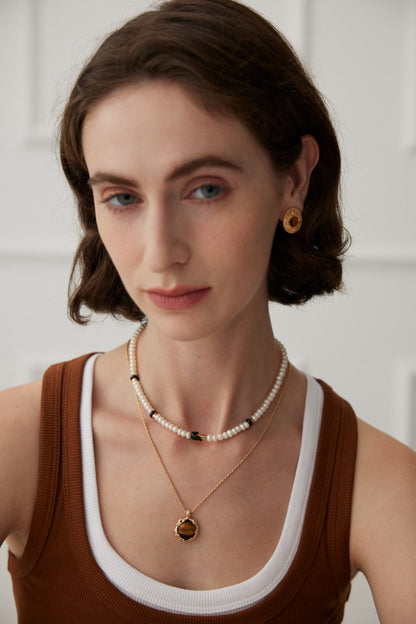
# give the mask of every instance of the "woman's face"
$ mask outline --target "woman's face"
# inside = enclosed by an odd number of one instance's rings
[[[276,175],[266,152],[237,118],[210,114],[196,103],[181,86],[170,83],[156,81],[118,90],[99,103],[87,116],[83,130],[83,147],[93,191],[98,229],[103,242],[129,294],[151,322],[172,336],[190,339],[242,323],[259,322],[259,314],[267,314],[268,297],[266,277],[271,247],[277,222],[289,205],[286,179]]]

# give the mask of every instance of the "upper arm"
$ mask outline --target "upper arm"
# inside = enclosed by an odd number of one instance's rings
[[[41,382],[36,382],[0,392],[0,540],[0,544],[11,534],[23,535],[29,531],[37,485],[39,446],[40,400],[41,390]]]
[[[355,489],[354,494],[351,533],[351,557],[353,566],[361,570],[365,575],[371,588],[380,620],[384,624],[414,624],[416,616],[416,455],[412,450],[386,435],[360,422]]]

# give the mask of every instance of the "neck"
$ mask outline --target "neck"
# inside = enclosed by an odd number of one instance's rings
[[[150,323],[139,339],[138,350],[138,366],[142,385],[153,407],[164,417],[184,429],[215,433],[232,428],[251,415],[260,405],[271,388],[280,364],[280,350],[274,339],[269,316],[266,321],[254,328],[238,328],[223,335],[212,335],[193,341],[180,341],[169,338]]]

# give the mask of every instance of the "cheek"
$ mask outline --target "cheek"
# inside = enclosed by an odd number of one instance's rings
[[[96,216],[98,231],[101,239],[117,271],[121,274],[126,271],[129,267],[136,260],[136,256],[139,250],[138,242],[134,236],[132,228],[126,222],[121,228],[119,224],[116,226],[113,220],[104,218],[106,216]],[[133,245],[134,240],[136,244]]]
[[[223,273],[224,278],[243,280],[247,286],[249,281],[254,287],[263,280],[267,272],[277,219],[263,220],[259,221],[257,214],[254,218],[247,218],[239,222],[234,222],[231,228],[224,227],[217,239],[211,253],[212,260]],[[244,285],[240,281],[240,286]]]
[[[275,230],[277,226],[277,218],[272,217],[268,218],[260,218],[257,213],[253,218],[247,220],[240,228],[236,228],[234,240],[235,245],[248,260],[260,262],[268,261],[274,236]]]

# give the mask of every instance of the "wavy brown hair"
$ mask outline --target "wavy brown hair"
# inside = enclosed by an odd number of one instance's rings
[[[339,203],[340,155],[337,139],[324,101],[287,41],[271,24],[251,9],[233,0],[169,0],[131,20],[106,38],[81,72],[73,88],[63,114],[60,131],[60,155],[63,169],[76,198],[83,236],[75,255],[69,289],[69,313],[76,322],[83,323],[89,319],[82,310],[84,306],[92,311],[119,315],[132,320],[142,320],[143,314],[127,293],[98,233],[92,193],[88,183],[89,176],[83,153],[81,138],[83,123],[89,111],[112,92],[124,86],[157,79],[169,80],[182,85],[207,110],[238,116],[268,153],[277,172],[286,172],[301,153],[301,135],[312,134],[320,146],[320,159],[312,174],[304,208],[302,229],[295,235],[286,234],[280,221],[276,230],[268,270],[269,299],[286,305],[304,303],[314,296],[332,292],[340,288],[342,281],[342,257],[348,245],[348,236],[343,227]]]

